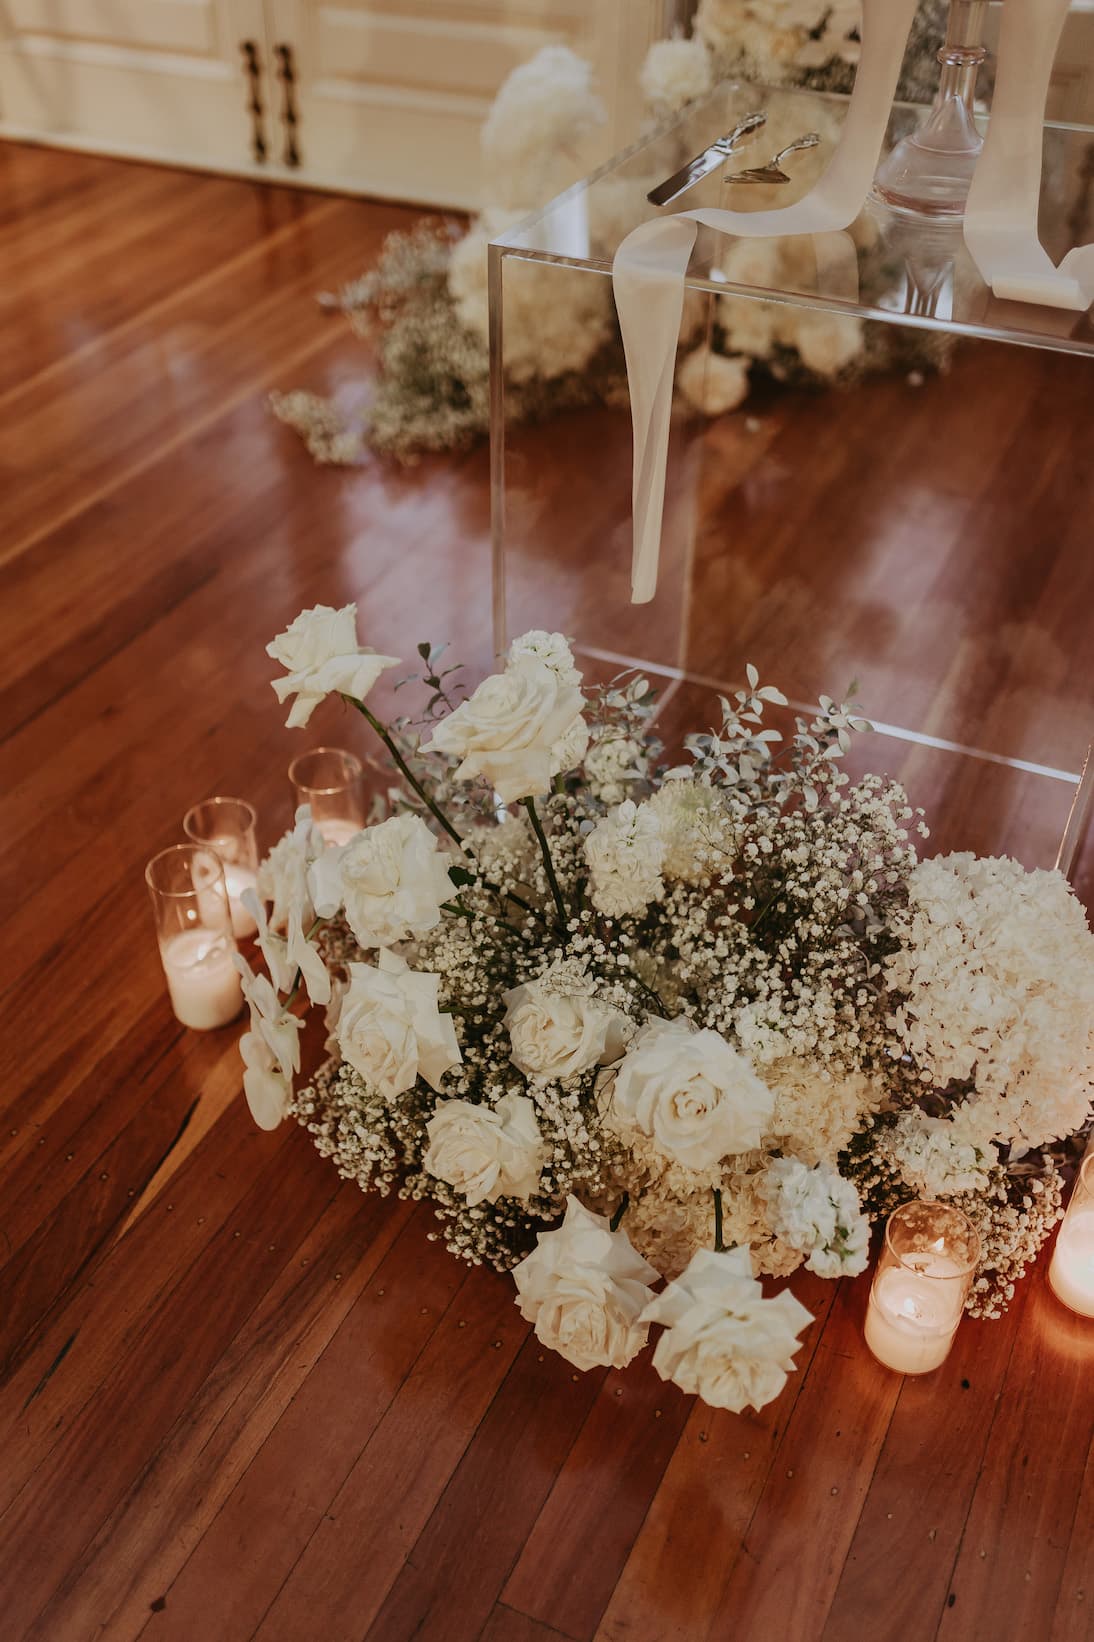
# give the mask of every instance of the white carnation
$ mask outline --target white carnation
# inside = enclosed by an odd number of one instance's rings
[[[296,695],[287,722],[289,728],[306,726],[316,706],[330,693],[342,693],[362,702],[385,669],[399,665],[398,658],[382,655],[359,645],[356,630],[356,604],[350,604],[339,609],[320,605],[301,612],[286,630],[268,644],[266,653],[286,669],[286,677],[273,680],[273,687],[281,703],[290,695]]]
[[[617,805],[626,799],[628,783],[645,775],[648,759],[646,746],[630,737],[606,733],[595,738],[585,757],[584,772],[591,794],[603,805]]]
[[[582,683],[582,674],[575,664],[571,648],[567,639],[560,633],[541,630],[529,630],[512,641],[507,656],[507,664],[517,663],[524,658],[532,658],[549,667],[559,678],[562,684],[580,687]]]
[[[648,1324],[641,1320],[645,1308],[653,1297],[650,1285],[658,1280],[658,1273],[633,1249],[624,1231],[611,1231],[608,1219],[585,1209],[573,1196],[568,1197],[565,1221],[558,1230],[539,1234],[536,1249],[513,1269],[521,1315],[534,1325],[537,1339],[583,1371],[598,1366],[623,1368],[647,1343]]]
[[[866,1268],[868,1260],[870,1228],[854,1187],[834,1169],[821,1165],[809,1167],[797,1158],[784,1157],[770,1160],[757,1189],[766,1206],[770,1232],[807,1258],[807,1267],[822,1277],[854,1276]]]
[[[708,1404],[738,1412],[749,1406],[757,1410],[778,1396],[794,1366],[793,1355],[800,1343],[797,1336],[813,1318],[788,1291],[766,1300],[752,1272],[748,1249],[738,1248],[722,1254],[703,1248],[695,1254],[685,1272],[647,1305],[641,1320],[666,1325],[654,1352],[653,1365],[664,1380],[671,1380],[687,1393],[699,1395]]]
[[[599,911],[612,918],[644,913],[649,904],[661,897],[664,887],[661,877],[664,849],[658,817],[648,804],[639,806],[628,800],[598,822],[585,840],[584,849],[590,872],[590,892],[592,901]]]

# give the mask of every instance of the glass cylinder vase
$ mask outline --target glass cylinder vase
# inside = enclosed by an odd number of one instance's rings
[[[1058,1233],[1047,1279],[1058,1299],[1079,1315],[1094,1318],[1094,1152],[1088,1150],[1075,1182],[1069,1206]]]
[[[243,1001],[240,977],[234,965],[236,947],[222,861],[211,848],[190,843],[171,846],[149,861],[145,873],[155,915],[160,956],[174,1013],[184,1026],[207,1031],[227,1024],[239,1014]]]
[[[865,1328],[865,1341],[878,1361],[899,1372],[914,1375],[933,1371],[947,1358],[964,1308],[964,1304],[980,1255],[979,1237],[967,1217],[952,1205],[921,1199],[901,1206],[888,1219],[881,1256],[872,1285]]]
[[[297,806],[309,805],[312,819],[328,845],[342,845],[364,828],[365,818],[363,767],[352,752],[337,748],[321,747],[299,755],[289,767],[289,777],[295,789]]]

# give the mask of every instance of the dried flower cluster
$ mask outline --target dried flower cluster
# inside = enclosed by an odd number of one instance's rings
[[[590,694],[561,635],[533,632],[514,642],[503,667],[457,704],[427,644],[428,741],[380,722],[362,699],[391,658],[359,646],[353,607],[304,611],[268,649],[287,671],[274,686],[296,724],[329,692],[357,707],[384,741],[406,783],[386,814],[342,844],[328,845],[305,809],[262,866],[254,909],[270,977],[245,975],[253,1023],[243,1042],[246,1092],[257,1121],[270,1127],[291,1111],[346,1179],[433,1203],[447,1246],[463,1260],[514,1270],[520,1305],[541,1338],[581,1367],[629,1361],[660,1323],[654,1366],[713,1403],[757,1406],[782,1386],[805,1314],[788,1295],[766,1300],[757,1278],[807,1268],[827,1278],[864,1270],[872,1221],[916,1195],[961,1206],[980,1231],[983,1253],[969,1305],[977,1314],[997,1316],[1060,1213],[1061,1176],[1049,1147],[1087,1122],[1094,1090],[1094,939],[1064,879],[966,855],[918,861],[911,834],[927,831],[896,782],[872,775],[852,784],[840,761],[864,723],[854,707],[826,698],[784,738],[768,721],[788,704],[751,669],[712,731],[687,738],[688,764],[659,770],[646,681],[628,676]],[[296,1094],[299,1017],[289,1006],[301,988],[327,1012],[329,1060]]]

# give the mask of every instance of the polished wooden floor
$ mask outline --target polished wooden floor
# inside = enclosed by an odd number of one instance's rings
[[[358,394],[368,354],[314,308],[310,295],[358,272],[407,211],[0,144],[0,467],[3,1005],[0,1153],[0,1639],[151,1642],[407,1642],[659,1642],[710,1637],[765,1642],[1082,1642],[1094,1625],[1094,1338],[1034,1277],[1002,1325],[966,1323],[947,1366],[926,1381],[902,1380],[875,1365],[860,1340],[867,1284],[794,1280],[814,1317],[792,1386],[759,1416],[718,1414],[664,1386],[648,1368],[581,1375],[536,1346],[500,1276],[462,1270],[430,1240],[428,1214],[342,1186],[297,1129],[257,1133],[241,1101],[234,1029],[202,1036],[179,1029],[165,1002],[140,872],[148,856],[177,837],[187,805],[210,792],[239,792],[257,803],[267,845],[289,818],[285,765],[295,749],[269,687],[264,644],[304,603],[358,599],[364,632],[382,646],[446,637],[479,670],[490,658],[485,452],[400,470],[373,460],[354,472],[319,471],[265,406],[270,388],[310,385]],[[778,415],[788,450],[818,402],[788,397]],[[313,738],[361,743],[357,727],[328,705]],[[1032,371],[1056,367],[1027,354],[1009,368],[1033,419]],[[1008,362],[995,351],[984,393],[1006,396]]]

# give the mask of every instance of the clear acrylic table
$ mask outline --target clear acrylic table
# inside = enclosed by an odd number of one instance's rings
[[[775,303],[857,319],[868,357],[884,349],[894,368],[824,387],[760,380],[743,409],[715,418],[673,415],[658,593],[650,604],[631,604],[631,430],[610,276],[615,249],[631,228],[659,213],[646,194],[756,108],[769,120],[752,146],[679,196],[667,209],[787,205],[807,190],[828,158],[846,107],[845,98],[727,83],[491,246],[492,494],[496,647],[530,626],[566,631],[594,677],[639,665],[662,693],[664,737],[711,726],[718,713],[710,692],[737,686],[749,661],[803,707],[852,686],[877,730],[856,754],[864,767],[896,773],[933,819],[933,847],[1015,854],[1029,866],[1064,865],[1089,901],[1094,888],[1094,850],[1083,847],[1091,777],[1078,789],[1094,727],[1094,324],[1089,315],[997,300],[983,284],[955,226],[899,216],[869,201],[849,233],[852,275],[816,261],[801,240],[779,263],[777,282],[732,249],[757,244],[701,230],[688,272],[681,351],[711,337],[728,299],[765,309]],[[1094,131],[1069,125],[1045,128],[1041,237],[1053,256],[1094,236]],[[581,404],[538,420],[527,417],[529,335],[547,350],[569,320],[590,329],[584,364],[557,384]],[[723,187],[725,170],[760,163],[784,143],[815,129],[822,143],[788,162],[792,182],[780,188]],[[926,111],[898,105],[886,141],[896,142]],[[909,368],[924,349],[952,356],[944,373]],[[593,395],[581,374],[608,387]]]

